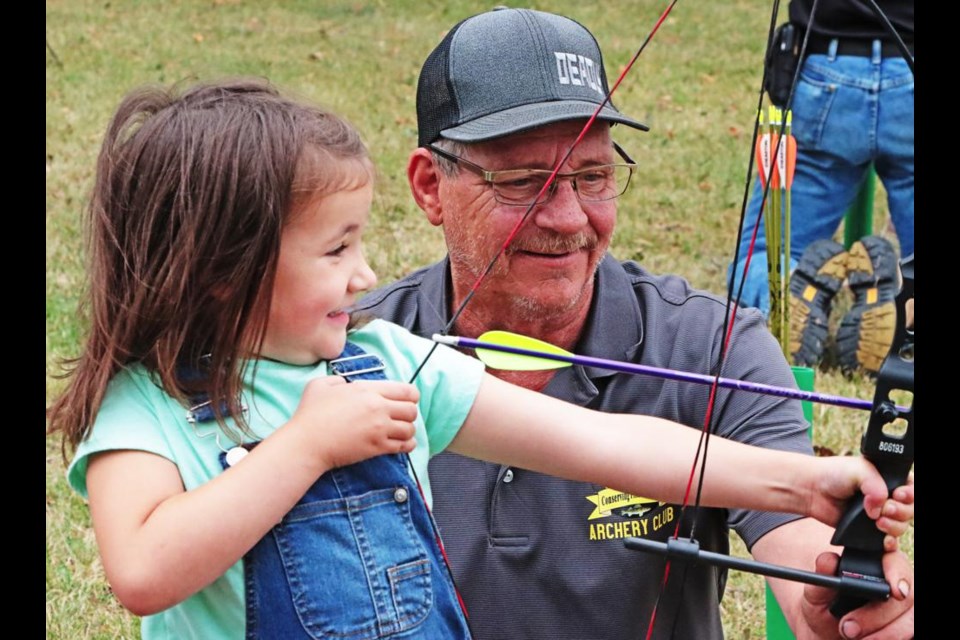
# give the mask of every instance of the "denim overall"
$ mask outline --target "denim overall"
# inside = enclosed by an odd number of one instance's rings
[[[377,457],[324,473],[285,517],[244,556],[246,616],[246,638],[289,640],[327,638],[346,640],[368,640],[384,638],[470,639],[469,629],[436,538],[430,514],[407,467],[406,456],[397,454]],[[382,361],[348,342],[339,359],[330,362],[333,372],[348,379],[385,379]],[[226,453],[220,454],[221,465],[227,468]]]

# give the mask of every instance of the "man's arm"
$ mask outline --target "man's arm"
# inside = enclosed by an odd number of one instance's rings
[[[829,613],[828,608],[835,594],[833,590],[785,580],[768,578],[771,588],[789,624],[798,640],[808,640],[820,638],[912,638],[914,634],[914,617],[913,568],[906,555],[899,551],[885,554],[884,568],[888,581],[892,583],[892,596],[885,602],[871,603],[849,613],[839,621]],[[824,552],[839,553],[839,548],[830,546],[833,529],[808,517],[788,523],[770,531],[758,540],[752,547],[752,556],[761,561],[807,569],[815,565],[819,572],[833,574],[836,569],[836,556]]]

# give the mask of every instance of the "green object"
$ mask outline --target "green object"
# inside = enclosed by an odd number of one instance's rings
[[[871,165],[855,199],[844,215],[844,247],[849,250],[852,244],[862,238],[873,233],[873,208],[877,177],[875,168]],[[765,588],[766,614],[766,636],[768,640],[796,640],[768,584]],[[806,391],[814,391],[814,372],[813,368],[793,366],[792,369],[799,388]],[[804,416],[808,423],[808,434],[813,440],[813,407],[811,402],[803,400],[802,404]]]
[[[801,366],[792,366],[791,368],[798,386],[802,391],[814,391],[815,372],[813,368]],[[804,416],[808,423],[808,434],[813,441],[813,403],[809,401],[801,401],[802,408]]]
[[[766,610],[766,640],[796,640],[768,584],[765,588]],[[802,391],[814,391],[814,369],[807,367],[793,366],[792,370],[798,386]],[[802,405],[804,416],[808,423],[808,434],[812,441],[813,435],[813,404],[808,401],[802,401]]]
[[[855,199],[845,214],[844,223],[844,247],[849,250],[852,244],[861,238],[873,234],[873,209],[876,180],[876,169],[871,165]]]

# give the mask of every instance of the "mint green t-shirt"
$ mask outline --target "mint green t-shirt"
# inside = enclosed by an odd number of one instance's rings
[[[87,496],[85,478],[90,455],[100,452],[124,449],[147,451],[168,459],[177,465],[186,490],[194,489],[222,473],[218,454],[236,444],[222,433],[215,422],[192,424],[186,420],[187,410],[155,385],[142,367],[136,364],[120,372],[112,380],[88,438],[81,443],[67,471],[69,484],[83,497]],[[460,429],[477,395],[484,366],[477,360],[440,345],[414,381],[421,394],[416,425],[417,447],[409,456],[430,506],[432,500],[427,465],[429,458],[447,447]],[[243,638],[245,626],[242,559],[212,584],[174,607],[142,619],[141,630],[143,639],[218,640],[222,638]],[[302,367],[263,359],[257,362],[255,374],[249,366],[242,402],[247,411],[248,425],[259,441],[288,421],[298,406],[303,389],[311,379],[330,375],[326,361]],[[378,319],[349,334],[349,340],[384,361],[387,379],[407,382],[434,344],[390,323]],[[255,389],[249,385],[251,375],[255,375]],[[183,571],[186,567],[171,567],[171,571]]]

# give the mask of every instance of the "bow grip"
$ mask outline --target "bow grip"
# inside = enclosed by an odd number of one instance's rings
[[[879,370],[870,418],[861,442],[861,454],[875,466],[883,478],[889,491],[905,483],[914,461],[914,329],[906,326],[906,305],[914,296],[914,255],[901,261],[902,287],[896,298],[897,316],[895,336],[889,352]],[[838,572],[841,579],[854,577],[877,581],[884,581],[882,562],[884,535],[867,515],[863,507],[863,495],[857,491],[837,526],[831,543],[843,547]],[[867,603],[866,598],[844,595],[842,593],[831,603],[830,612],[838,618]],[[909,405],[901,411],[892,397],[895,392],[909,393]]]

